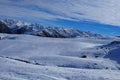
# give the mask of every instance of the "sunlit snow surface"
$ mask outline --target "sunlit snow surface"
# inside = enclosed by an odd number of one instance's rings
[[[113,57],[109,59],[109,56],[106,57],[108,58],[103,58],[107,56],[105,55],[110,55],[109,53],[114,54],[114,52],[118,55],[120,50],[119,43],[116,48],[116,44],[108,47],[104,46],[106,45],[113,41],[119,41],[119,39],[117,38],[98,39],[92,38],[51,38],[39,37],[28,35],[16,35],[0,34],[1,38],[0,43],[0,80],[120,80],[120,66],[118,62],[120,57],[113,56]],[[113,50],[118,50],[118,53],[117,51]],[[113,59],[116,58],[118,59]]]

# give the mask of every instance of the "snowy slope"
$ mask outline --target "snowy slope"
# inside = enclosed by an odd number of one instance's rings
[[[117,61],[120,65],[120,48],[115,49],[108,52],[110,53],[106,56],[104,57],[107,58],[111,58],[109,59]]]
[[[29,64],[17,61],[4,58],[0,58],[0,79],[3,80],[119,80],[120,78],[120,71],[114,70],[98,70],[90,69],[92,70],[86,69],[81,69],[65,68],[57,67],[45,66]]]
[[[120,40],[116,40],[118,41],[113,41],[110,43],[106,45],[102,46],[104,50],[106,50],[107,53],[108,51],[108,55],[105,56],[105,58],[109,58],[118,62],[119,64],[120,62]]]
[[[116,49],[112,47],[109,44],[114,41],[120,39],[112,38],[105,39],[85,38],[50,38],[33,36],[29,35],[1,34],[0,35],[1,38],[0,43],[0,79],[3,80],[120,80],[120,64],[115,61],[109,59],[111,59],[110,57],[104,58],[102,58],[110,53],[108,52]],[[105,48],[107,47],[111,47],[111,49],[106,53],[108,49]],[[115,46],[119,44],[117,44],[111,44]]]

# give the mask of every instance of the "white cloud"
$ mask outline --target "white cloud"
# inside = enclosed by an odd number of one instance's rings
[[[120,26],[120,0],[1,0],[0,3],[1,4],[0,7],[0,15],[10,16],[15,17],[30,17],[32,19],[44,19],[51,20],[62,19],[75,21],[86,20],[91,20],[99,22],[105,24],[115,25]]]

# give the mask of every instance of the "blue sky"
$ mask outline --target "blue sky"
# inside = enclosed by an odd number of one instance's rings
[[[79,29],[96,33],[98,33],[109,36],[115,36],[120,35],[120,4],[120,0],[0,0],[0,18],[8,18],[21,20],[27,22],[38,23],[42,24],[46,26],[53,26],[66,27],[70,27]]]

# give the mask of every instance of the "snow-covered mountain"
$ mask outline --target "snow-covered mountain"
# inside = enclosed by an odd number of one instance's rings
[[[82,31],[76,29],[70,28],[53,27],[44,27],[38,24],[32,24],[19,21],[15,20],[7,19],[1,21],[6,24],[11,30],[12,33],[19,34],[28,34],[40,36],[45,37],[49,37],[62,38],[66,38],[81,37],[89,37],[98,38],[102,38],[102,37],[101,35],[88,32]]]
[[[14,20],[10,20],[6,19],[8,20],[2,20],[0,24],[0,76],[0,80],[120,80],[120,54],[119,56],[120,48],[120,38],[115,37],[113,38],[104,38],[100,35],[82,31],[75,29],[68,28],[50,27],[44,27],[38,24],[30,24],[19,21]],[[2,34],[4,33],[13,33],[11,34]],[[24,35],[26,34],[31,34],[29,35]],[[43,37],[38,37],[38,36],[42,36]],[[54,38],[49,38],[49,37],[53,37]],[[38,35],[36,36],[33,35]],[[73,38],[70,37],[75,37]]]

